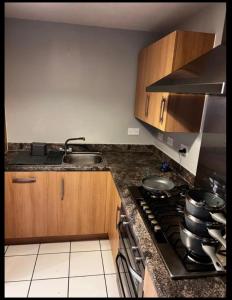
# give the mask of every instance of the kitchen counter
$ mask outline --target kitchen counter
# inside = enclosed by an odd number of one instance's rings
[[[14,152],[8,152],[5,158],[5,171],[80,171],[102,171],[111,170],[116,186],[121,197],[122,203],[128,218],[131,220],[132,228],[137,239],[142,252],[145,258],[145,263],[151,276],[159,297],[226,297],[226,288],[225,277],[211,277],[191,279],[172,280],[164,264],[136,207],[132,199],[128,190],[128,186],[135,185],[140,186],[142,178],[149,175],[157,175],[166,176],[172,179],[177,186],[187,182],[192,184],[194,177],[180,167],[164,154],[153,146],[141,146],[127,147],[122,145],[122,147],[112,147],[112,148],[96,146],[95,151],[102,151],[103,155],[103,161],[99,164],[84,167],[66,164],[56,165],[12,165],[8,164]],[[165,173],[160,171],[160,165],[162,160],[169,160],[173,171]],[[89,150],[94,151],[90,148]]]

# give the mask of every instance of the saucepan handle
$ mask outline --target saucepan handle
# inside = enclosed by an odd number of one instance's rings
[[[224,247],[226,250],[226,241],[223,237],[220,230],[214,229],[209,229],[208,227],[208,231],[209,235],[219,241]]]
[[[216,256],[215,249],[214,247],[209,245],[203,244],[202,243],[202,248],[205,253],[210,257],[214,265],[214,266],[217,271],[223,271],[225,270],[221,263]]]
[[[214,213],[210,212],[211,217],[216,221],[225,225],[226,225],[226,220],[225,216],[221,213]]]

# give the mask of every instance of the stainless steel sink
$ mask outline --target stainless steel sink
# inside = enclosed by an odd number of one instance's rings
[[[64,155],[63,159],[63,163],[73,164],[80,165],[89,165],[98,164],[102,162],[102,156],[101,152],[73,152],[65,155]]]

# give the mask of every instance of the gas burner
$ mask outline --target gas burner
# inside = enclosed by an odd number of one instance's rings
[[[152,199],[166,199],[168,196],[166,194],[162,193],[151,193],[150,196]]]
[[[187,254],[187,258],[193,262],[198,264],[205,265],[212,265],[212,262],[210,258],[206,256],[199,256],[192,252],[190,252]]]

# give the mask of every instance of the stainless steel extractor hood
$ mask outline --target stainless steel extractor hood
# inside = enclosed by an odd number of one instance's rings
[[[222,44],[214,48],[205,54],[185,65],[179,69],[170,74],[146,88],[146,92],[161,92],[184,93],[193,93],[215,95],[225,95],[226,91],[226,29],[224,25],[223,37],[222,40]]]

